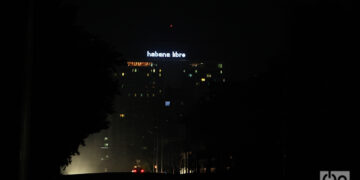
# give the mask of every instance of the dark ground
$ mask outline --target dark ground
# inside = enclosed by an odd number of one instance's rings
[[[233,175],[227,174],[194,174],[182,175],[160,174],[143,174],[119,173],[107,173],[105,174],[93,174],[73,175],[69,175],[61,176],[59,180],[112,180],[116,180],[121,179],[125,180],[129,179],[138,180],[147,179],[168,180],[180,180],[184,179],[188,180],[195,179],[267,179],[265,175],[261,175],[261,173],[257,174],[231,174]],[[264,177],[259,177],[262,176]]]

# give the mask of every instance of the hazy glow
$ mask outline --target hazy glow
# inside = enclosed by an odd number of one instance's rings
[[[189,173],[193,173],[193,170],[189,170],[188,168],[181,168],[180,170],[180,174],[187,174],[187,171]]]
[[[201,78],[201,81],[204,82],[207,80],[205,78]]]
[[[80,155],[78,155],[72,156],[72,161],[70,165],[68,166],[63,170],[63,168],[61,169],[61,173],[66,175],[77,174],[97,173],[101,173],[105,169],[99,169],[99,166],[101,162],[99,161],[100,159],[101,149],[94,143],[94,138],[99,135],[95,134],[93,134],[88,137],[85,141],[86,146],[80,146],[79,149]]]

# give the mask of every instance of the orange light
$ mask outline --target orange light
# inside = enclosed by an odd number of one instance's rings
[[[197,67],[201,65],[200,63],[191,63],[190,66],[195,67]]]
[[[150,62],[134,62],[131,61],[127,62],[128,67],[129,66],[136,67],[147,67],[152,65],[152,63]]]

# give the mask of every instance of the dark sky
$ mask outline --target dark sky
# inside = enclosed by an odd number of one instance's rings
[[[251,72],[265,72],[269,57],[286,53],[290,38],[290,8],[284,0],[276,3],[269,1],[252,1],[230,2],[211,0],[198,0],[194,1],[180,0],[154,0],[150,1],[138,0],[108,0],[104,1],[90,0],[80,0],[76,3],[79,7],[77,23],[89,31],[98,35],[118,47],[119,51],[126,57],[145,57],[146,50],[169,51],[173,50],[186,52],[190,59],[203,61],[210,60],[217,60],[229,63],[228,67],[232,67],[232,72],[247,74]],[[173,24],[174,28],[169,28],[169,24]]]
[[[78,23],[91,31],[112,42],[123,52],[125,56],[136,56],[139,52],[142,56],[147,49],[159,50],[173,50],[186,51],[190,54],[197,51],[191,49],[205,49],[204,46],[214,46],[216,40],[217,28],[216,1],[196,1],[196,3],[188,1],[141,1],[137,0],[129,1],[116,1],[112,0],[106,1],[95,1],[91,0],[80,2],[80,9],[78,17]],[[173,28],[169,28],[169,24],[173,24]]]

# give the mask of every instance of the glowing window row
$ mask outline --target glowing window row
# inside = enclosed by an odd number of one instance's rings
[[[137,97],[146,97],[144,96],[149,97],[154,97],[157,95],[154,93],[150,94],[152,93],[148,93],[142,94],[144,93],[137,94],[139,93],[133,93],[135,94],[128,93],[129,98],[130,96]],[[161,89],[159,92],[160,93],[162,93]]]

